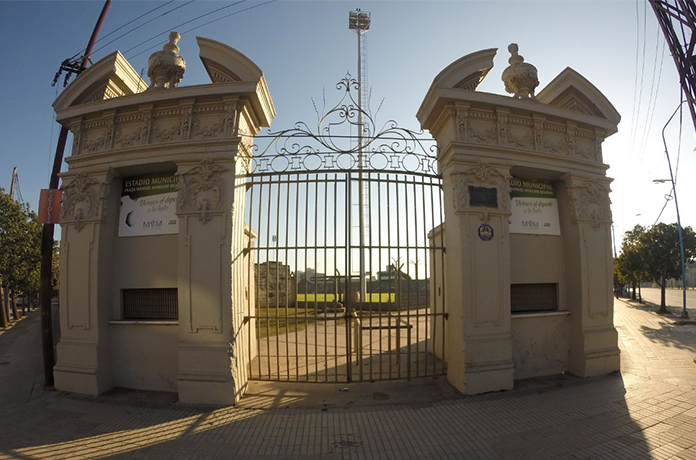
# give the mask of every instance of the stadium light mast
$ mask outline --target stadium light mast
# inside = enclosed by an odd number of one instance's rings
[[[363,115],[364,111],[363,104],[366,94],[367,81],[366,44],[363,35],[369,30],[371,23],[370,13],[357,9],[349,12],[349,30],[356,30],[358,47],[358,58],[357,62],[358,76],[358,155],[359,181],[359,235],[360,255],[359,259],[360,269],[360,296],[361,302],[366,302],[367,286],[365,260],[365,233],[366,229],[365,206],[368,201],[367,196],[369,184],[364,184],[363,171],[366,165],[366,160],[363,148],[363,140],[364,132]]]

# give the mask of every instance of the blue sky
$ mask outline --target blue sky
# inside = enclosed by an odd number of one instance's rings
[[[431,82],[440,70],[463,55],[485,48],[499,48],[495,67],[478,90],[504,94],[500,74],[507,65],[507,44],[517,42],[525,59],[539,68],[540,89],[568,65],[593,82],[610,99],[622,116],[619,132],[604,143],[604,160],[610,167],[608,174],[615,179],[611,196],[618,244],[622,232],[637,224],[652,225],[660,213],[669,185],[653,185],[652,179],[669,177],[660,131],[679,101],[679,85],[676,71],[649,5],[643,0],[573,1],[292,1],[280,0],[222,20],[184,35],[179,45],[188,65],[182,85],[200,84],[209,81],[197,56],[196,35],[225,42],[253,59],[265,73],[278,115],[272,124],[274,131],[289,127],[297,120],[314,121],[315,115],[310,97],[320,100],[325,86],[328,105],[335,99],[334,84],[349,71],[356,74],[356,35],[347,29],[348,11],[358,8],[372,13],[372,27],[368,34],[368,74],[373,96],[373,108],[385,99],[378,118],[383,121],[392,118],[407,128],[419,129],[415,114]],[[54,89],[50,84],[61,61],[85,47],[103,1],[47,2],[0,0],[0,56],[5,64],[0,87],[0,186],[8,190],[13,166],[18,166],[22,196],[35,210],[40,189],[46,187],[59,127],[53,122],[51,105],[62,85]],[[124,51],[160,32],[162,37],[125,54],[138,71],[146,67],[147,58],[155,49],[137,54],[165,40],[169,29],[192,18],[232,3],[219,1],[195,1],[116,41],[93,55],[93,62],[118,49]],[[693,124],[685,110],[678,188],[684,225],[696,226],[696,207],[689,202],[696,193],[696,160]],[[126,1],[114,0],[102,30],[102,37],[126,22],[164,2]],[[177,29],[180,33],[207,21],[261,3],[250,0]],[[678,123],[668,129],[669,150],[676,160]],[[671,202],[659,220],[674,223],[676,215]],[[157,11],[153,16],[185,2],[176,2]],[[97,48],[120,33],[99,42]]]

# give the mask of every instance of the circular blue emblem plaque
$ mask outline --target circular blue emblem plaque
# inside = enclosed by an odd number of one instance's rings
[[[478,229],[478,235],[481,240],[485,241],[489,241],[493,239],[494,235],[494,231],[492,227],[490,225],[486,224],[482,224]]]

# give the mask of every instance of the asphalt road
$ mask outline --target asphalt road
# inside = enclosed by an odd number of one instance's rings
[[[678,289],[668,289],[666,291],[666,304],[671,307],[682,308],[682,290]],[[642,295],[645,301],[660,305],[661,296],[660,288],[642,288]],[[696,309],[696,290],[690,288],[687,292],[687,309]]]

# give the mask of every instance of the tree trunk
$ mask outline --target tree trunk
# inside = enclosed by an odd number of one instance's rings
[[[638,285],[638,290],[639,302],[642,303],[643,303],[642,298],[642,293],[640,283]]]
[[[7,286],[3,286],[3,293],[1,301],[2,301],[2,307],[6,317],[10,322],[10,317],[9,296],[9,290]]]
[[[19,320],[19,315],[17,305],[17,298],[16,293],[12,292],[11,297],[12,313],[15,321]]]
[[[4,290],[2,285],[0,283],[0,326],[4,328],[8,328],[9,322],[4,302],[3,303],[4,295]]]
[[[666,281],[665,276],[662,276],[662,281],[660,285],[661,289],[661,303],[659,311],[661,313],[667,313],[665,297],[666,285]]]
[[[631,296],[631,300],[636,300],[636,284],[637,283],[633,282],[631,284],[632,289]]]

